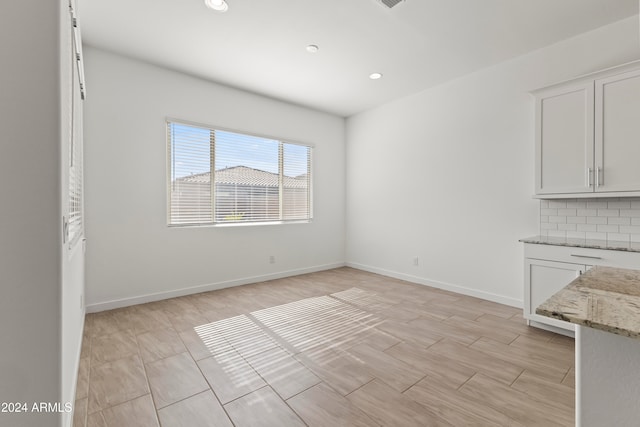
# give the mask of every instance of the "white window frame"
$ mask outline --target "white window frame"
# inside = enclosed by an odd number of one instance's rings
[[[70,121],[68,177],[68,206],[67,215],[64,219],[64,241],[71,250],[84,238],[84,169],[83,148],[82,105],[86,95],[86,86],[84,78],[84,68],[81,37],[73,0],[69,2],[72,29],[71,34],[71,48],[72,52],[70,101],[71,101]]]
[[[280,224],[303,223],[310,223],[313,219],[313,186],[314,176],[313,157],[314,145],[306,143],[297,142],[286,139],[217,126],[203,124],[191,121],[170,118],[166,118],[165,125],[167,150],[166,181],[167,200],[166,207],[166,219],[168,227],[197,227],[208,226],[219,227]],[[279,219],[275,220],[235,221],[216,221],[215,190],[215,149],[212,144],[210,155],[210,175],[211,195],[211,221],[186,223],[172,223],[171,211],[172,207],[172,165],[173,153],[172,149],[171,124],[175,124],[200,128],[211,131],[229,132],[246,136],[278,141],[280,150],[278,162],[279,176],[278,199],[279,205]],[[283,198],[283,144],[297,145],[308,148],[308,187],[307,191],[308,217],[299,219],[284,219],[282,206]]]

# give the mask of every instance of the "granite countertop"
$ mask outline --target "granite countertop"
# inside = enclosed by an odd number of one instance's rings
[[[543,316],[558,319],[620,335],[640,339],[640,270],[635,270],[596,266],[577,278],[538,307],[536,313]]]
[[[612,250],[634,252],[640,252],[640,242],[619,241],[607,240],[593,239],[571,238],[559,237],[541,236],[540,235],[518,240],[524,243],[540,244],[562,246],[586,248]]]

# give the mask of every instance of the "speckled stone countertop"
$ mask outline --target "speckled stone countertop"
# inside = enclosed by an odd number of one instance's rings
[[[543,316],[558,319],[620,335],[640,339],[640,270],[633,270],[598,266],[591,269],[577,278],[538,307],[536,313]]]
[[[521,239],[518,241],[525,243],[540,244],[560,246],[587,248],[612,250],[634,252],[640,252],[640,242],[617,241],[593,239],[569,238],[541,236],[534,236],[527,238]]]

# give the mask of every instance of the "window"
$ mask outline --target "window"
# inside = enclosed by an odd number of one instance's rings
[[[311,147],[272,139],[171,121],[167,125],[169,172],[169,193],[168,219],[169,225],[188,225],[304,221],[311,220]]]
[[[83,150],[82,105],[85,96],[83,67],[78,29],[73,11],[71,9],[73,26],[71,38],[73,53],[71,59],[71,81],[70,100],[71,110],[69,116],[70,120],[69,127],[70,131],[69,140],[68,200],[68,216],[65,220],[65,238],[69,248],[73,248],[83,235],[84,231],[83,216]]]

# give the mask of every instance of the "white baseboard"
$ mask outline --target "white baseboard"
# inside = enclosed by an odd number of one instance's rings
[[[82,350],[82,346],[84,335],[84,327],[85,323],[86,309],[83,309],[82,316],[82,324],[80,330],[80,334],[78,342],[79,344],[76,354],[75,362],[74,364],[71,393],[67,400],[62,399],[64,403],[69,402],[72,404],[73,410],[72,412],[63,412],[63,416],[62,425],[66,427],[72,427],[73,421],[73,415],[76,409],[75,403],[77,392],[77,384]]]
[[[156,301],[193,294],[249,284],[299,275],[337,268],[347,265],[341,262],[285,271],[258,276],[248,277],[233,280],[214,283],[144,295],[91,304],[86,306],[86,313],[92,313]]]
[[[486,292],[461,286],[402,273],[361,264],[347,261],[346,266],[361,270],[370,272],[414,283],[432,287],[482,299],[518,308],[523,308],[523,301],[501,295]]]
[[[561,328],[551,325],[549,325],[531,320],[528,323],[529,325],[537,328],[542,329],[559,334],[564,335],[571,338],[575,338],[575,331],[565,329]]]

